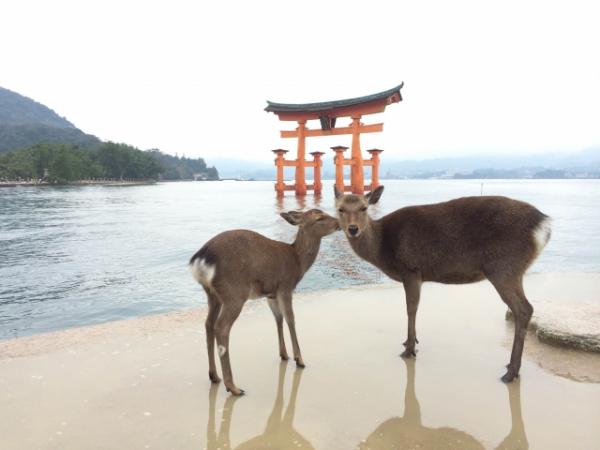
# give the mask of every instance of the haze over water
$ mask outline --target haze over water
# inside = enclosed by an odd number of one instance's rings
[[[276,200],[272,182],[189,182],[136,186],[28,187],[0,189],[0,339],[197,306],[205,304],[205,294],[188,273],[187,262],[203,243],[222,230],[248,228],[275,239],[292,242],[296,229],[279,217],[278,213],[290,209],[318,207],[334,215],[332,181],[326,181],[323,198],[315,199],[311,194],[301,201],[289,194],[281,201]],[[483,180],[450,180],[385,181],[385,190],[380,203],[372,208],[372,215],[377,217],[403,206],[435,202],[472,195],[504,195],[530,202],[553,218],[553,238],[529,272],[600,272],[600,180]],[[387,278],[353,254],[342,233],[337,233],[324,239],[319,257],[299,286],[300,291],[331,289],[357,284],[386,282]]]

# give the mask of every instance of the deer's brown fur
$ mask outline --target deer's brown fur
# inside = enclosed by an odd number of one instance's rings
[[[250,230],[233,230],[224,232],[212,238],[190,259],[190,266],[194,277],[203,287],[207,295],[209,309],[205,325],[209,363],[209,376],[212,382],[219,382],[214,357],[214,343],[217,343],[226,388],[236,396],[245,392],[234,385],[229,356],[229,334],[232,326],[239,315],[246,300],[252,298],[266,297],[276,320],[280,358],[288,359],[283,334],[283,318],[287,321],[292,341],[294,358],[298,367],[304,367],[297,338],[292,303],[292,295],[296,286],[316,259],[320,246],[321,238],[339,229],[338,220],[317,209],[313,209],[303,213],[294,210],[280,215],[290,223],[299,226],[295,242],[291,244],[272,240]]]
[[[402,357],[415,356],[416,334],[415,324],[422,283],[428,281],[453,284],[468,283],[488,279],[515,316],[515,336],[508,371],[502,378],[506,383],[518,376],[526,331],[533,309],[525,296],[522,283],[524,273],[545,246],[551,235],[548,217],[528,203],[499,196],[466,197],[442,203],[401,208],[378,220],[371,219],[367,212],[368,206],[377,202],[383,191],[383,185],[365,196],[345,195],[335,189],[340,225],[354,251],[361,257],[376,266],[393,279],[402,282],[405,289],[408,319],[408,335]]]

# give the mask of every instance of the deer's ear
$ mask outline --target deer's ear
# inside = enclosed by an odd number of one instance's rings
[[[301,212],[297,211],[288,211],[290,212],[286,212],[280,213],[281,217],[283,218],[289,223],[293,225],[298,225],[301,223],[303,215]]]
[[[384,186],[379,186],[374,190],[365,195],[365,197],[367,200],[369,204],[376,204],[379,200],[383,192],[384,188]]]
[[[339,199],[342,195],[343,197],[343,192],[341,192],[334,184],[334,194],[336,199]]]

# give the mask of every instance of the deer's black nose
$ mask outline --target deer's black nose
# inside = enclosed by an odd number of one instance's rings
[[[358,226],[356,225],[349,225],[348,228],[348,232],[353,236],[357,234],[358,232]]]

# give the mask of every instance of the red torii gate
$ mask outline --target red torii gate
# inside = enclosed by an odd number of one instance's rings
[[[351,159],[344,159],[344,153],[349,147],[337,146],[331,148],[335,153],[334,161],[336,168],[336,187],[342,191],[350,191],[356,194],[362,194],[377,187],[378,183],[379,154],[384,150],[376,149],[367,150],[371,155],[371,159],[363,160],[360,144],[360,133],[382,132],[384,123],[366,125],[361,122],[362,115],[382,113],[387,105],[402,101],[401,93],[402,83],[392,89],[368,96],[327,102],[300,104],[286,104],[267,101],[265,111],[275,113],[281,121],[297,121],[298,127],[294,130],[281,130],[281,138],[298,138],[297,155],[296,160],[288,160],[283,157],[288,150],[280,149],[272,150],[276,155],[275,163],[277,167],[277,180],[275,187],[278,196],[282,196],[286,190],[294,190],[297,195],[305,195],[310,188],[316,194],[320,194],[322,189],[320,169],[322,165],[321,157],[324,152],[311,152],[314,161],[305,161],[306,137],[352,134]],[[295,183],[290,185],[285,184],[283,175],[285,166],[295,167]],[[314,185],[307,185],[305,179],[305,167],[314,167]],[[350,186],[345,186],[343,174],[344,165],[351,165],[351,175]],[[371,185],[364,185],[364,166],[372,166]],[[338,117],[351,117],[351,123],[345,127],[335,128]],[[306,126],[307,120],[319,120],[321,129],[310,129]]]

